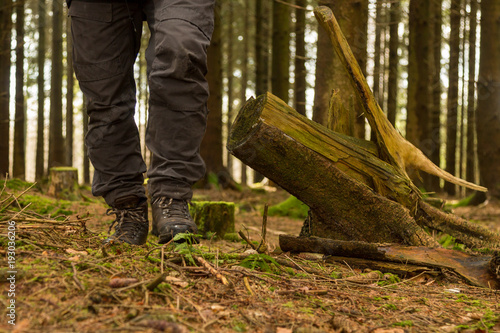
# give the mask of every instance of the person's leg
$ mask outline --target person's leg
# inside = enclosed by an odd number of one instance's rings
[[[192,196],[192,185],[204,176],[205,165],[200,155],[200,145],[205,132],[208,111],[206,105],[209,92],[205,77],[207,70],[207,50],[213,30],[213,0],[156,0],[146,2],[145,11],[152,34],[146,56],[148,64],[148,74],[150,90],[150,106],[146,142],[152,153],[152,159],[148,174],[148,189],[152,198],[153,214],[153,234],[158,235],[160,244],[167,242],[176,234],[182,232],[197,232],[196,226],[189,214],[187,202]]]
[[[68,12],[72,20],[72,32],[74,44],[74,69],[82,90],[87,99],[87,112],[89,116],[89,129],[85,139],[90,159],[95,169],[92,187],[93,195],[103,196],[108,204],[113,206],[117,198],[132,195],[146,199],[143,184],[143,174],[146,170],[141,153],[138,131],[134,118],[136,91],[133,73],[133,65],[140,47],[140,41],[142,30],[142,12],[137,3],[97,3],[73,1]]]
[[[205,132],[207,115],[208,85],[205,78],[207,70],[207,50],[213,29],[213,0],[155,0],[146,3],[145,10],[152,35],[146,55],[148,63],[148,74],[150,89],[150,106],[146,142],[152,153],[152,159],[148,174],[149,192],[153,198],[161,196],[177,199],[191,199],[192,193],[191,186],[205,175],[205,165],[198,151]]]
[[[93,194],[97,196],[103,196],[112,209],[107,214],[117,214],[114,223],[116,232],[106,241],[118,240],[137,245],[145,244],[147,238],[149,226],[147,217],[148,209],[143,182],[143,174],[146,170],[141,153],[138,131],[134,119],[135,101],[135,85],[133,73],[133,65],[140,47],[140,41],[142,30],[142,10],[138,3],[104,3],[82,2],[74,0],[71,4],[69,11],[72,20],[72,31],[74,50],[74,68],[81,88],[87,99],[87,112],[89,116],[89,129],[85,139],[90,159],[95,169],[92,188]]]

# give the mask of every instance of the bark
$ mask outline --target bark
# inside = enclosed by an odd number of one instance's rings
[[[481,31],[480,62],[478,86],[477,119],[478,154],[481,179],[484,184],[489,190],[489,195],[495,198],[500,198],[500,60],[500,2],[496,0],[483,0],[481,3]]]
[[[271,89],[273,93],[284,101],[288,103],[289,99],[289,86],[290,44],[290,23],[291,19],[290,14],[290,7],[286,4],[274,1],[273,4],[273,18],[272,41],[272,70],[271,81],[272,85]]]
[[[329,44],[328,40],[328,36],[321,28],[318,32],[318,42],[314,107],[313,119],[321,124],[326,125],[327,119],[329,100],[333,89],[338,89],[341,94],[342,104],[351,111],[354,110],[356,122],[355,126],[356,136],[359,138],[365,138],[365,118],[359,101],[341,62]],[[344,32],[347,42],[351,45],[354,56],[358,62],[365,75],[367,56],[367,33],[368,11],[368,1],[364,0],[358,1],[352,1],[344,0],[340,1],[326,0],[318,2],[332,9],[339,21],[340,26]]]
[[[10,80],[11,58],[12,11],[12,0],[2,0],[0,3],[0,57],[0,177],[4,177],[9,171],[10,151],[9,147],[10,141]]]
[[[73,144],[74,128],[73,124],[74,112],[73,104],[74,94],[74,84],[73,65],[72,48],[73,48],[71,32],[71,20],[70,16],[67,16],[66,21],[66,74],[67,83],[66,90],[67,88],[66,97],[66,165],[71,166],[73,165]]]
[[[461,17],[460,12],[461,0],[451,0],[450,21],[450,52],[449,75],[448,97],[447,106],[446,135],[446,171],[453,175],[456,175],[456,164],[457,158],[456,154],[457,144],[457,128],[458,96],[459,65],[460,45],[460,25]],[[456,185],[445,183],[445,191],[450,195],[456,195]]]
[[[296,111],[303,115],[306,115],[306,88],[307,90],[306,77],[307,74],[305,65],[306,55],[305,39],[306,17],[306,12],[305,8],[307,5],[307,0],[295,0],[295,5],[299,7],[295,9],[296,22],[295,23],[295,45],[296,49],[295,54],[294,101],[293,105]]]
[[[396,121],[397,103],[398,88],[399,70],[398,71],[399,63],[399,57],[398,53],[399,45],[399,39],[398,30],[401,14],[400,3],[396,1],[391,3],[390,16],[390,31],[389,54],[389,71],[388,86],[387,109],[387,116],[390,123],[394,126]]]
[[[64,155],[65,148],[62,130],[62,124],[63,120],[62,113],[62,79],[63,75],[62,38],[62,23],[63,19],[62,12],[62,3],[58,1],[53,1],[52,12],[52,58],[51,81],[50,106],[49,142],[49,168],[51,167],[64,165],[66,162]]]
[[[476,171],[476,163],[477,155],[476,142],[477,138],[476,129],[475,99],[476,67],[476,48],[477,18],[478,0],[470,0],[469,31],[469,63],[468,70],[469,74],[467,108],[467,150],[466,173],[466,180],[473,182],[477,182]]]
[[[223,239],[226,233],[235,233],[235,204],[230,202],[218,202],[196,201],[191,203],[190,211],[197,226],[199,233],[206,237],[210,238],[210,234],[215,234],[215,237],[219,239]]]
[[[16,83],[15,104],[14,138],[13,151],[13,176],[16,178],[25,179],[25,148],[26,144],[25,137],[26,119],[24,91],[24,42],[25,30],[24,26],[25,20],[25,7],[24,0],[20,2],[16,2]]]
[[[37,125],[37,135],[36,158],[36,162],[35,179],[39,180],[45,175],[45,137],[44,133],[45,129],[44,122],[45,124],[45,87],[44,89],[45,81],[45,68],[46,36],[46,0],[38,0],[38,43],[37,66],[38,70],[37,85],[38,89],[37,96],[38,102]]]

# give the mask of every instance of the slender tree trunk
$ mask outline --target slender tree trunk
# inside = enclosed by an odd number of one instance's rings
[[[441,142],[441,124],[440,120],[441,112],[441,56],[441,43],[442,38],[441,36],[442,30],[441,26],[442,22],[442,0],[431,1],[431,12],[433,35],[431,48],[432,52],[431,73],[431,89],[432,99],[430,115],[430,139],[433,144],[433,146],[429,153],[429,157],[435,164],[439,166],[441,162],[440,152]],[[439,178],[435,177],[430,177],[429,180],[430,190],[436,192],[441,191]]]
[[[222,93],[223,89],[222,76],[222,50],[221,27],[221,15],[220,17],[221,5],[220,0],[217,0],[215,10],[215,27],[208,52],[208,67],[210,69],[207,75],[207,79],[209,84],[210,94],[208,101],[208,107],[210,111],[210,117],[208,117],[207,128],[205,136],[201,145],[201,154],[206,164],[207,170],[207,174],[211,172],[219,173],[223,168],[222,135]]]
[[[12,8],[12,0],[1,0],[0,3],[0,84],[0,177],[4,177],[9,171],[9,157],[10,151],[9,147],[10,141],[10,81],[11,59]]]
[[[305,7],[307,6],[307,0],[296,0],[295,3],[299,8],[295,9],[296,22],[295,23],[295,45],[296,49],[295,54],[295,70],[294,93],[294,107],[296,111],[303,115],[306,115],[306,69],[305,65],[306,55],[305,39],[306,15]]]
[[[430,57],[432,32],[430,28],[430,1],[410,0],[409,29],[409,53],[408,76],[408,94],[407,111],[406,136],[407,140],[423,151],[425,155],[429,156],[431,151],[436,148],[434,142],[429,141],[430,123],[430,90],[429,86],[430,74]],[[427,175],[422,175],[424,182],[424,187],[428,186],[428,179]]]
[[[25,138],[26,119],[25,112],[24,89],[24,41],[25,31],[24,27],[25,19],[25,5],[24,0],[20,1],[16,1],[16,83],[15,106],[14,138],[13,163],[13,176],[21,179],[25,179],[25,147],[26,143]]]
[[[63,74],[62,57],[62,2],[59,0],[53,0],[52,12],[52,59],[51,82],[50,107],[49,143],[49,167],[64,165],[66,161],[64,154],[64,140],[62,132],[62,78]]]
[[[376,5],[375,28],[375,34],[374,57],[373,84],[373,93],[377,101],[381,105],[380,91],[381,69],[381,39],[382,27],[381,29],[382,21],[381,19],[382,15],[382,0],[376,0]]]
[[[287,103],[289,100],[289,76],[290,54],[289,50],[290,38],[290,8],[288,5],[274,1],[273,4],[273,18],[272,41],[272,71],[271,80],[273,93]]]
[[[388,82],[387,113],[388,119],[394,127],[396,120],[398,86],[399,72],[398,68],[399,62],[399,57],[398,53],[399,47],[399,37],[398,30],[401,14],[400,3],[396,1],[391,3],[390,16],[390,31],[389,54],[389,73]]]
[[[468,85],[467,122],[467,151],[466,174],[466,180],[472,182],[477,182],[476,171],[476,161],[477,157],[476,142],[477,135],[476,134],[475,99],[476,64],[476,36],[478,0],[470,0],[469,34],[469,63],[468,70],[469,74]]]
[[[44,129],[45,131],[44,123],[45,113],[44,115],[45,107],[45,68],[46,34],[46,0],[38,0],[38,49],[37,60],[38,74],[37,81],[38,93],[37,91],[38,99],[37,135],[35,179],[41,179],[45,173],[44,163],[45,165],[45,140]]]
[[[269,38],[270,26],[270,20],[271,18],[269,14],[271,10],[271,2],[267,0],[256,0],[255,21],[256,30],[255,43],[256,73],[255,86],[256,84],[255,92],[257,96],[265,93],[268,91],[269,83],[269,46],[270,42]],[[255,171],[253,177],[253,182],[259,182],[263,180],[264,176]]]
[[[456,175],[456,164],[457,158],[456,154],[457,144],[457,122],[458,100],[459,61],[460,51],[460,27],[461,17],[460,12],[461,4],[461,0],[451,0],[450,21],[450,53],[449,76],[448,96],[447,107],[446,146],[446,171],[453,175]],[[445,191],[450,195],[456,195],[456,185],[449,183],[445,183]]]
[[[244,15],[243,48],[242,68],[241,85],[241,89],[240,106],[244,105],[246,98],[246,92],[248,81],[248,68],[249,46],[249,15]],[[247,167],[245,163],[241,162],[241,183],[245,186],[247,183]],[[250,0],[245,0],[244,7],[244,12],[249,14],[250,10]]]
[[[314,109],[313,120],[325,125],[327,121],[327,114],[331,93],[333,89],[338,89],[340,98],[343,104],[346,108],[355,112],[355,135],[360,138],[365,138],[365,118],[363,114],[362,108],[351,84],[348,75],[334,51],[324,31],[319,28],[318,39]],[[335,15],[351,48],[354,55],[363,71],[366,72],[367,48],[367,38],[368,4],[367,0],[354,1],[342,0],[321,0],[318,4],[327,6],[331,8]]]
[[[66,22],[66,49],[67,53],[66,58],[66,72],[67,80],[66,111],[66,165],[71,166],[73,165],[73,140],[74,132],[73,119],[74,111],[73,107],[74,93],[74,86],[73,63],[72,51],[73,45],[71,33],[71,18],[67,15]]]
[[[477,119],[478,154],[481,179],[483,183],[489,190],[489,195],[495,198],[500,198],[500,2],[497,0],[481,0],[481,33],[480,62],[478,86]]]
[[[229,12],[228,19],[229,19],[227,24],[228,28],[227,33],[227,79],[227,115],[226,132],[228,136],[233,118],[233,107],[234,97],[233,93],[234,85],[234,65],[233,67],[234,53],[233,47],[234,39],[234,29],[233,25],[234,21],[234,1],[230,0],[226,3]],[[226,166],[230,176],[234,175],[233,174],[233,157],[229,154],[227,154],[226,162]]]
[[[85,135],[88,131],[88,127],[89,119],[86,108],[87,103],[86,98],[83,94],[82,109],[82,119],[83,135],[82,142],[81,140],[83,147],[83,183],[86,184],[90,184],[90,162],[88,154],[88,149],[85,143],[84,139]]]

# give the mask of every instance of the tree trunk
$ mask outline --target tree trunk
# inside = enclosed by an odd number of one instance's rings
[[[255,24],[256,28],[255,35],[255,49],[256,67],[255,92],[257,96],[266,93],[269,89],[269,49],[270,40],[269,36],[270,32],[270,23],[271,18],[269,14],[272,9],[270,1],[264,0],[256,0],[255,19]],[[264,176],[254,171],[253,180],[255,183],[263,180]]]
[[[210,69],[207,75],[210,92],[210,96],[208,100],[208,108],[210,111],[210,116],[208,117],[206,133],[201,145],[200,151],[206,165],[207,171],[207,175],[210,173],[218,173],[224,169],[223,163],[222,140],[222,93],[223,89],[222,76],[222,41],[221,36],[220,13],[221,7],[220,0],[217,0],[215,11],[215,28],[212,37],[210,46],[208,49],[208,68]]]
[[[434,163],[439,166],[441,162],[440,150],[441,146],[441,123],[440,119],[441,115],[441,63],[442,27],[442,0],[431,1],[431,18],[433,34],[431,49],[432,56],[431,59],[431,98],[432,100],[430,114],[430,131],[429,136],[433,145],[429,152],[430,160]],[[439,177],[431,177],[429,180],[430,190],[436,192],[440,192],[441,190]]]
[[[294,107],[296,111],[303,115],[306,115],[306,91],[307,87],[306,78],[307,73],[305,65],[306,55],[305,39],[306,19],[306,12],[305,8],[307,5],[307,0],[295,0],[295,5],[298,6],[295,10],[296,21],[295,24],[295,67],[294,90]]]
[[[246,93],[248,82],[248,68],[249,46],[249,15],[244,15],[243,46],[243,54],[242,65],[241,88],[240,107],[246,100]],[[241,184],[247,185],[247,166],[241,161]],[[250,11],[250,0],[245,0],[244,7],[244,11],[249,14]]]
[[[274,94],[287,103],[289,100],[289,74],[290,54],[289,50],[290,38],[290,23],[291,19],[290,14],[290,7],[286,4],[274,1],[273,6],[272,53],[272,70],[271,81],[272,85],[271,90]]]
[[[327,112],[331,94],[333,89],[338,89],[341,95],[342,104],[351,111],[355,109],[355,127],[356,137],[361,138],[365,138],[365,118],[355,92],[350,83],[350,80],[346,74],[341,62],[328,41],[328,37],[321,28],[318,32],[318,39],[315,92],[313,119],[321,124],[326,125],[327,119]],[[367,57],[367,32],[368,10],[368,0],[363,0],[354,2],[346,0],[337,1],[329,0],[323,0],[318,3],[330,7],[339,20],[339,24],[345,35],[347,41],[352,47],[352,51],[362,70],[365,74]],[[354,104],[354,108],[350,106]]]
[[[476,165],[477,155],[476,142],[477,138],[476,129],[475,99],[476,67],[476,50],[477,18],[478,0],[470,0],[469,32],[469,63],[468,70],[469,74],[467,108],[467,150],[466,173],[466,180],[473,182],[477,182],[476,172],[477,168]]]
[[[36,166],[35,175],[35,180],[40,180],[45,174],[45,137],[44,133],[45,129],[44,123],[45,117],[45,63],[46,41],[46,0],[38,0],[38,33],[37,66],[38,70],[37,85],[38,89],[37,96],[38,103],[37,126]]]
[[[373,83],[373,93],[378,103],[381,105],[380,90],[380,83],[382,71],[381,66],[381,44],[382,22],[382,11],[383,7],[382,0],[376,0],[375,28],[375,35],[374,56]]]
[[[387,109],[387,118],[394,127],[396,122],[397,104],[398,85],[399,77],[399,57],[398,53],[399,47],[399,38],[398,29],[400,21],[400,3],[396,1],[391,3],[390,16],[390,31],[389,54],[389,71],[388,86]]]
[[[53,1],[52,12],[52,59],[51,82],[50,107],[49,142],[49,167],[65,165],[66,161],[64,154],[65,148],[62,130],[62,124],[63,120],[62,113],[62,84],[63,70],[62,63],[63,59],[62,54],[62,23],[63,19],[62,12],[62,3],[58,1]]]
[[[229,12],[227,26],[228,26],[227,35],[227,59],[226,57],[227,65],[227,112],[226,133],[229,133],[231,124],[233,119],[233,109],[234,97],[233,93],[234,87],[234,52],[233,48],[234,38],[234,1],[230,0],[226,3],[227,8]],[[229,154],[227,154],[226,163],[226,167],[228,171],[231,178],[233,174],[233,163],[232,159],[233,157]]]
[[[10,151],[9,147],[10,143],[10,80],[11,58],[11,45],[12,23],[12,0],[1,0],[0,3],[0,57],[0,177],[2,178],[6,176],[9,172]]]
[[[484,184],[489,190],[489,195],[495,198],[500,198],[500,83],[500,2],[496,0],[481,0],[481,31],[480,62],[478,88],[477,117],[478,154],[481,179]]]
[[[83,154],[83,183],[86,184],[90,184],[90,162],[88,154],[88,149],[85,143],[84,139],[85,135],[88,131],[88,127],[89,119],[86,108],[87,103],[86,98],[83,94],[82,107],[82,117],[83,137],[81,141],[82,142]]]
[[[460,45],[460,27],[461,17],[460,12],[461,4],[461,0],[451,0],[450,19],[450,52],[449,75],[448,98],[447,104],[446,139],[446,171],[454,175],[456,174],[456,163],[457,159],[456,155],[457,143],[457,128],[458,96],[459,65]],[[456,185],[445,183],[445,191],[450,195],[456,195]]]
[[[73,124],[74,114],[73,102],[74,96],[74,85],[73,62],[72,52],[73,44],[71,32],[71,17],[67,15],[66,20],[66,76],[67,82],[66,91],[66,166],[73,166],[73,144],[74,128]]]
[[[430,66],[431,60],[430,56],[432,35],[430,27],[430,1],[410,0],[409,29],[408,92],[407,111],[406,134],[406,139],[417,147],[421,149],[426,156],[430,156],[430,152],[434,149],[439,149],[434,142],[429,140],[433,138],[429,135],[430,129],[430,90],[429,86],[430,74]],[[424,179],[424,187],[427,186],[428,177],[423,175]]]
[[[16,2],[16,83],[15,106],[14,138],[13,163],[13,176],[16,178],[25,179],[25,148],[26,144],[25,135],[26,122],[24,88],[24,44],[25,30],[24,26],[25,20],[25,7],[24,0],[20,2]]]

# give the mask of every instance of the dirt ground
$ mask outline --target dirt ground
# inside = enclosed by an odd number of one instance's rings
[[[257,254],[243,241],[203,239],[200,244],[158,245],[154,236],[150,236],[146,246],[134,247],[123,244],[102,248],[101,243],[113,218],[105,215],[106,209],[104,204],[87,196],[85,200],[69,204],[67,209],[73,213],[67,219],[31,212],[28,206],[20,214],[15,202],[7,206],[21,191],[6,189],[0,197],[0,224],[2,264],[0,270],[2,292],[0,302],[4,312],[0,320],[0,331],[29,332],[296,332],[364,332],[387,333],[414,332],[500,332],[500,291],[474,287],[444,278],[439,272],[431,271],[412,276],[398,276],[384,272],[371,272],[330,260],[320,255],[280,253],[276,251],[279,234],[298,235],[303,221],[286,217],[268,217],[267,234],[270,254]],[[196,190],[195,199],[236,202],[235,229],[244,231],[254,241],[260,240],[264,204],[275,205],[289,196],[283,191],[245,191]],[[456,208],[454,213],[480,223],[493,230],[500,231],[500,205],[496,202],[481,206]],[[16,220],[15,258],[9,258],[8,227],[11,220]],[[13,264],[16,271],[15,282],[11,284],[8,264]],[[14,326],[8,322],[13,320],[11,304],[15,304]],[[32,190],[34,196],[43,197],[41,193]]]

